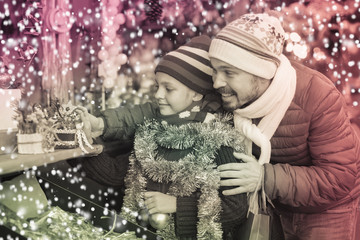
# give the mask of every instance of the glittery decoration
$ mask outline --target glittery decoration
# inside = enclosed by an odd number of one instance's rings
[[[134,151],[130,158],[130,164],[128,173],[125,180],[126,187],[122,215],[129,220],[134,221],[141,210],[145,208],[143,194],[145,190],[147,179],[160,183],[170,183],[170,187],[167,194],[177,197],[181,197],[190,196],[195,190],[199,189],[201,193],[198,202],[198,208],[197,239],[222,239],[222,229],[219,220],[221,209],[221,200],[218,193],[220,177],[216,169],[216,164],[214,161],[215,155],[221,146],[228,146],[239,152],[244,152],[243,138],[229,123],[230,116],[222,118],[218,116],[214,121],[207,123],[190,123],[178,126],[168,124],[164,124],[155,120],[147,120],[138,130],[135,138]],[[176,161],[169,161],[157,155],[157,147],[162,146],[171,149],[185,149],[190,148],[195,151]],[[165,239],[177,239],[175,235],[174,216],[170,214],[169,224],[164,228],[156,232]]]

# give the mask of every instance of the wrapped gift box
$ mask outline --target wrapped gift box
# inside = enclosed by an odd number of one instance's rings
[[[38,133],[33,133],[35,134],[17,134],[18,152],[18,153],[23,154],[37,154],[44,153],[42,145],[43,140],[43,136],[42,135]]]

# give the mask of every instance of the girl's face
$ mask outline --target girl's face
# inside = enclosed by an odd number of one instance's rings
[[[157,84],[157,90],[155,96],[158,103],[161,115],[169,115],[176,114],[184,110],[194,102],[200,100],[199,97],[200,94],[189,88],[171,76],[165,73],[161,72],[157,72],[155,76],[156,86]]]

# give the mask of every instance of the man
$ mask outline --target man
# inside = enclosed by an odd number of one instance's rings
[[[234,186],[234,188],[223,192],[224,196],[256,191],[259,185],[275,206],[276,211],[280,213],[282,225],[286,239],[312,239],[316,240],[327,239],[360,239],[355,233],[357,228],[355,224],[359,218],[360,166],[360,145],[359,138],[352,127],[346,111],[346,104],[343,97],[330,80],[320,73],[294,62],[290,62],[282,53],[284,42],[284,31],[279,20],[266,14],[246,14],[223,28],[212,41],[209,51],[211,63],[215,70],[213,77],[214,87],[222,95],[223,107],[234,114],[235,127],[250,136],[248,147],[252,149],[254,157],[248,157],[242,154],[234,153],[235,157],[242,159],[244,163],[225,164],[218,167],[222,177],[221,186]]]

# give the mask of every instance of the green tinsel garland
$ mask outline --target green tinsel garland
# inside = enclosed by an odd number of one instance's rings
[[[113,232],[113,230],[107,231],[99,227],[95,227],[86,219],[82,216],[74,213],[67,212],[58,207],[54,206],[53,207],[49,206],[45,212],[35,218],[27,219],[20,218],[17,214],[5,206],[0,204],[0,225],[3,225],[27,239],[45,240],[54,239],[79,240],[87,240],[91,239],[98,240],[140,240],[143,238],[137,238],[134,231],[130,231],[122,233]]]
[[[222,146],[232,147],[236,152],[245,152],[242,135],[234,129],[229,122],[230,116],[217,116],[211,123],[190,123],[178,126],[168,124],[164,121],[148,120],[137,130],[134,146],[134,154],[131,155],[129,170],[125,180],[126,187],[122,215],[131,221],[135,221],[140,210],[145,208],[143,193],[145,189],[148,178],[156,182],[163,183],[171,183],[168,194],[178,197],[190,196],[195,190],[200,189],[201,193],[198,203],[198,210],[197,239],[222,239],[222,229],[219,220],[221,208],[221,200],[218,193],[220,178],[214,161],[216,153]],[[176,161],[168,161],[157,154],[158,145],[170,149],[192,149],[195,151]],[[163,229],[156,232],[165,239],[176,239],[174,221],[171,215],[169,224]]]

